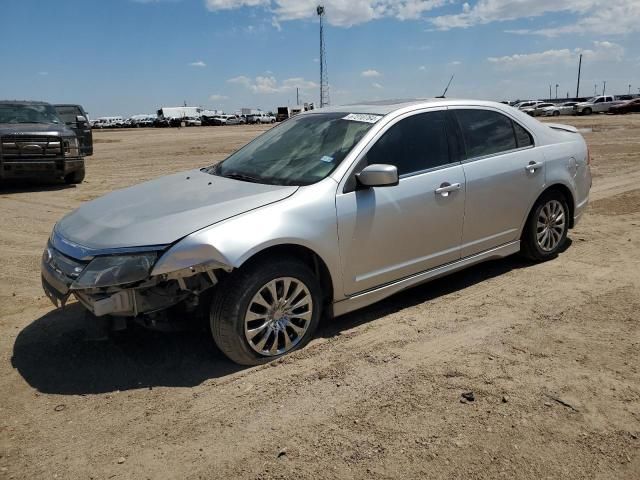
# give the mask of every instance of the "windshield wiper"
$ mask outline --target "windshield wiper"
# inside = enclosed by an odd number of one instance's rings
[[[230,173],[221,174],[222,177],[244,181],[254,183],[264,183],[264,181],[260,178],[238,172],[232,172]]]

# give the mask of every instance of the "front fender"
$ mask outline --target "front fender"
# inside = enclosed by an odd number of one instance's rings
[[[342,279],[339,256],[335,202],[336,182],[329,178],[317,184],[301,188],[292,196],[286,199],[234,217],[188,235],[169,249],[159,260],[153,270],[152,275],[164,274],[202,264],[212,262],[228,270],[238,268],[255,255],[271,247],[281,245],[299,245],[316,253],[324,262],[330,273],[334,287],[334,298],[340,298],[342,294]]]

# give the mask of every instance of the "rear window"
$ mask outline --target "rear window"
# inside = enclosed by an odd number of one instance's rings
[[[485,156],[516,149],[517,145],[515,134],[511,119],[497,112],[486,110],[475,109],[471,110],[454,110],[461,128],[466,149],[466,159]]]

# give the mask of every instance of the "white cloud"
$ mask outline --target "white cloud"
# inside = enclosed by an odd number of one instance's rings
[[[462,62],[458,60],[455,60],[450,62],[446,65],[451,66],[458,66],[462,64]]]
[[[318,84],[300,77],[286,79],[279,83],[275,77],[271,75],[265,76],[257,76],[253,80],[245,76],[239,76],[230,79],[226,82],[241,85],[250,90],[254,93],[265,94],[281,93],[294,90],[298,88],[303,91],[318,88]]]
[[[539,17],[549,13],[564,13],[576,16],[576,21],[568,24],[534,30],[530,29],[507,30],[511,33],[526,34],[537,34],[547,36],[555,36],[568,33],[624,34],[640,30],[640,2],[636,0],[609,0],[605,3],[600,0],[517,0],[480,0],[472,6],[467,3],[463,4],[461,13],[437,16],[429,20],[438,30],[447,30],[455,28],[466,28],[483,24],[527,18]]]
[[[427,71],[427,67],[423,65],[421,66],[419,66],[418,69],[420,71]]]
[[[220,101],[228,99],[229,97],[224,95],[218,94],[213,94],[209,96],[209,100],[214,101]]]
[[[372,83],[372,87],[376,88],[377,89],[383,89],[383,86],[379,83],[374,83],[376,82]]]
[[[361,71],[361,76],[367,78],[373,78],[382,76],[381,73],[376,70],[372,69],[369,69],[362,72]]]
[[[386,17],[396,18],[400,20],[409,20],[422,18],[423,13],[446,4],[451,0],[324,0],[323,3],[326,8],[326,17],[328,22],[333,25],[346,27]],[[280,21],[307,19],[311,19],[316,17],[317,0],[205,0],[206,7],[212,11],[234,9],[244,7],[255,7],[264,8],[274,16],[274,25],[279,25]]]
[[[49,74],[49,72],[45,71],[40,71],[39,70],[38,75],[43,76],[48,76]]]
[[[206,67],[206,63],[200,60],[201,61],[197,61],[189,63],[189,66],[194,67],[200,67],[198,68]]]
[[[620,45],[606,41],[595,41],[592,49],[573,48],[575,49],[553,49],[540,52],[521,54],[515,54],[507,56],[497,57],[490,57],[486,60],[502,68],[510,69],[519,68],[534,68],[542,66],[563,64],[570,65],[575,65],[579,54],[583,54],[583,60],[586,62],[619,62],[623,59],[624,49]]]

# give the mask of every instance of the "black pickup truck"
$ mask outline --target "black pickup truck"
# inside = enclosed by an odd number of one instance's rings
[[[24,101],[0,101],[0,181],[12,179],[31,179],[35,178],[50,179],[60,178],[69,184],[77,184],[83,182],[85,175],[84,157],[80,151],[78,139],[74,131],[65,125],[52,105],[44,102]]]

